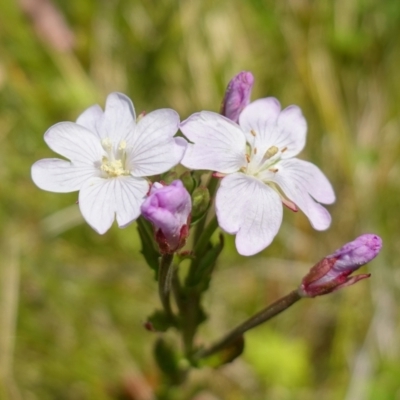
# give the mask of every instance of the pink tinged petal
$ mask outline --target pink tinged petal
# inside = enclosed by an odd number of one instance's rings
[[[97,136],[82,126],[72,122],[61,122],[49,128],[44,136],[44,140],[53,151],[69,159],[76,165],[98,166],[101,161],[104,154],[104,151]]]
[[[114,92],[107,96],[105,111],[102,117],[97,124],[97,130],[101,138],[108,138],[118,147],[120,141],[124,140],[128,141],[134,132],[136,124],[136,119],[134,107],[130,99],[123,94]]]
[[[182,161],[183,166],[192,169],[205,169],[215,171],[222,173],[230,173],[235,172],[247,164],[245,156],[246,148],[246,139],[244,134],[238,125],[227,118],[212,112],[204,111],[192,115],[188,119],[181,123],[181,130],[184,134],[193,144],[189,144]]]
[[[277,233],[281,224],[283,211],[280,197],[274,190],[257,179],[245,175],[237,172],[222,179],[216,197],[216,211],[220,227],[229,233],[236,234],[236,246],[239,253],[248,257],[261,251],[269,245]]]
[[[93,105],[87,109],[77,118],[76,123],[86,128],[92,132],[97,134],[97,123],[101,118],[103,115],[103,111],[99,105]]]
[[[309,219],[313,227],[318,230],[326,230],[330,225],[331,221],[331,217],[328,211],[318,203],[316,201],[326,204],[332,204],[335,200],[335,196],[331,185],[323,173],[314,165],[308,162],[298,159],[282,160],[278,165],[278,171],[274,175],[273,181],[277,183],[287,197],[297,205],[306,215]]]
[[[82,214],[87,223],[100,234],[104,234],[111,226],[116,216],[119,227],[125,227],[139,216],[140,212],[140,207],[148,190],[149,186],[146,180],[129,177],[122,177],[106,179],[96,177],[86,181],[79,193],[79,206]]]
[[[53,192],[64,193],[80,190],[84,182],[94,176],[98,175],[100,171],[93,167],[84,165],[82,166],[76,166],[67,161],[59,159],[44,159],[35,163],[32,167],[31,172],[34,183],[41,189]]]
[[[276,146],[280,150],[285,149],[282,158],[289,158],[295,156],[304,148],[306,139],[307,125],[306,121],[299,107],[293,105],[288,107],[281,111],[279,102],[274,98],[264,98],[256,101],[248,105],[243,111],[240,117],[240,125],[245,130],[249,143],[251,143],[253,148],[257,148],[257,158],[261,159],[267,150],[272,146]]]
[[[187,143],[183,138],[173,138],[179,128],[179,116],[173,109],[161,109],[150,113],[143,117],[139,122],[134,136],[130,143],[131,148],[127,162],[128,167],[134,176],[149,176],[159,174],[165,172],[179,163],[181,160],[185,151]]]

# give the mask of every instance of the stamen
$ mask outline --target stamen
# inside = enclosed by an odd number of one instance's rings
[[[112,142],[109,138],[105,138],[101,140],[102,147],[107,151],[107,150],[111,150],[112,146]]]
[[[255,149],[253,151],[255,156],[257,153],[257,148],[253,148]]]
[[[255,137],[256,137],[256,133],[253,129],[250,131],[251,135],[253,135]]]
[[[249,164],[250,162],[250,156],[247,154],[245,154],[246,159]]]
[[[270,168],[269,171],[275,173],[277,173],[279,170],[276,168]]]
[[[278,153],[279,150],[278,147],[274,146],[271,146],[266,152],[264,157],[265,159],[269,159]]]
[[[287,152],[287,149],[289,148],[285,147],[281,150],[281,153],[284,153],[286,150]]]
[[[125,140],[122,140],[119,145],[119,149],[120,151],[125,150],[127,145]]]

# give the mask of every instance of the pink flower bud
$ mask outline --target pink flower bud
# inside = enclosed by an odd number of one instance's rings
[[[303,279],[302,284],[299,289],[299,293],[304,297],[313,297],[333,292],[341,288],[352,285],[358,281],[369,277],[371,274],[362,274],[350,277],[353,272],[376,257],[380,251],[382,246],[382,241],[379,236],[372,234],[364,234],[353,241],[336,250],[333,254],[326,257],[316,264]]]
[[[172,253],[184,246],[188,235],[188,230],[191,207],[191,199],[189,194],[180,180],[175,180],[169,186],[164,186],[160,183],[154,183],[150,191],[149,195],[145,200],[141,207],[141,212],[144,217],[152,223],[155,229],[155,237],[162,254]]]
[[[238,74],[229,82],[221,107],[221,114],[234,121],[234,122],[238,122],[239,116],[242,110],[249,104],[251,92],[254,80],[254,78],[251,72],[243,71]]]

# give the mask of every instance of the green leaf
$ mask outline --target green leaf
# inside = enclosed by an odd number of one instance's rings
[[[151,330],[153,330],[159,332],[164,332],[168,330],[172,325],[170,320],[164,311],[159,310],[155,310],[152,315],[151,314],[148,318],[148,323],[150,324]]]
[[[156,246],[153,236],[153,229],[150,223],[143,218],[141,216],[137,221],[137,227],[142,246],[141,251],[147,263],[156,273],[156,280],[159,268],[159,259],[160,255]]]
[[[205,358],[198,361],[198,366],[201,367],[206,366],[214,368],[217,368],[221,366],[231,362],[241,355],[243,352],[245,344],[244,338],[245,337],[241,336],[232,343],[218,352],[210,356]]]
[[[154,355],[158,366],[163,373],[167,376],[169,380],[172,385],[179,385],[186,379],[187,370],[180,367],[180,359],[175,348],[171,342],[165,339],[160,337],[156,341],[154,348]]]

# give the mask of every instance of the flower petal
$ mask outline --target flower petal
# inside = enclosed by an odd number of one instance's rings
[[[101,119],[103,115],[103,111],[99,105],[93,105],[85,110],[81,115],[77,118],[76,123],[86,128],[92,132],[98,134],[97,131],[97,122]]]
[[[114,192],[115,194],[116,216],[117,222],[120,228],[126,227],[140,216],[140,208],[149,190],[149,184],[145,179],[132,177],[133,176],[121,176],[115,180],[115,188]]]
[[[108,95],[106,102],[105,111],[102,117],[97,124],[97,130],[101,138],[108,138],[118,147],[121,140],[129,141],[134,132],[136,124],[136,119],[134,107],[131,100],[124,94],[115,92]]]
[[[99,170],[90,166],[76,166],[67,161],[59,159],[43,159],[36,162],[32,167],[31,172],[34,183],[41,189],[53,192],[66,193],[76,191],[80,189],[85,181],[99,174]]]
[[[324,230],[328,228],[331,222],[331,217],[328,211],[318,203],[315,200],[325,204],[332,204],[335,200],[335,196],[331,185],[323,173],[314,164],[298,159],[282,160],[278,165],[278,171],[274,176],[273,181],[277,183],[288,198],[294,202],[306,215],[309,219],[313,227],[318,230]]]
[[[247,164],[245,156],[246,148],[246,139],[244,134],[238,125],[232,121],[216,113],[205,111],[194,114],[181,123],[181,130],[184,134],[193,144],[189,144],[181,163],[186,167],[192,169],[204,169],[226,173],[230,173],[238,171],[241,167]]]
[[[222,179],[216,197],[216,211],[220,227],[229,233],[236,234],[236,246],[239,253],[248,256],[258,253],[269,245],[277,233],[281,224],[283,211],[281,201],[279,195],[272,189],[257,179],[245,175],[240,173],[235,173]]]
[[[93,166],[101,161],[104,151],[98,138],[96,135],[84,127],[72,122],[61,122],[49,128],[45,134],[44,139],[50,148],[57,153],[69,159],[76,165],[86,165]]]
[[[139,216],[140,212],[140,207],[148,190],[149,186],[146,180],[129,177],[122,177],[106,179],[96,177],[86,181],[79,193],[79,205],[83,216],[90,226],[100,234],[104,234],[111,226],[116,215],[119,227],[125,227]]]
[[[132,146],[127,160],[127,164],[132,172],[132,176],[149,176],[159,174],[165,172],[179,163],[182,158],[186,148],[186,141],[182,138],[173,138],[179,127],[179,116],[173,109],[161,109],[152,112],[143,117],[138,123],[135,134],[129,145]]]
[[[261,160],[265,153],[270,147],[275,146],[281,150],[286,148],[285,152],[282,154],[282,158],[289,158],[295,156],[304,148],[306,137],[307,125],[299,107],[292,105],[281,111],[280,104],[277,99],[271,97],[257,100],[248,105],[243,111],[240,116],[240,125],[245,131],[248,142],[252,145],[253,149],[257,147],[257,157]],[[253,130],[253,134],[249,133]]]

